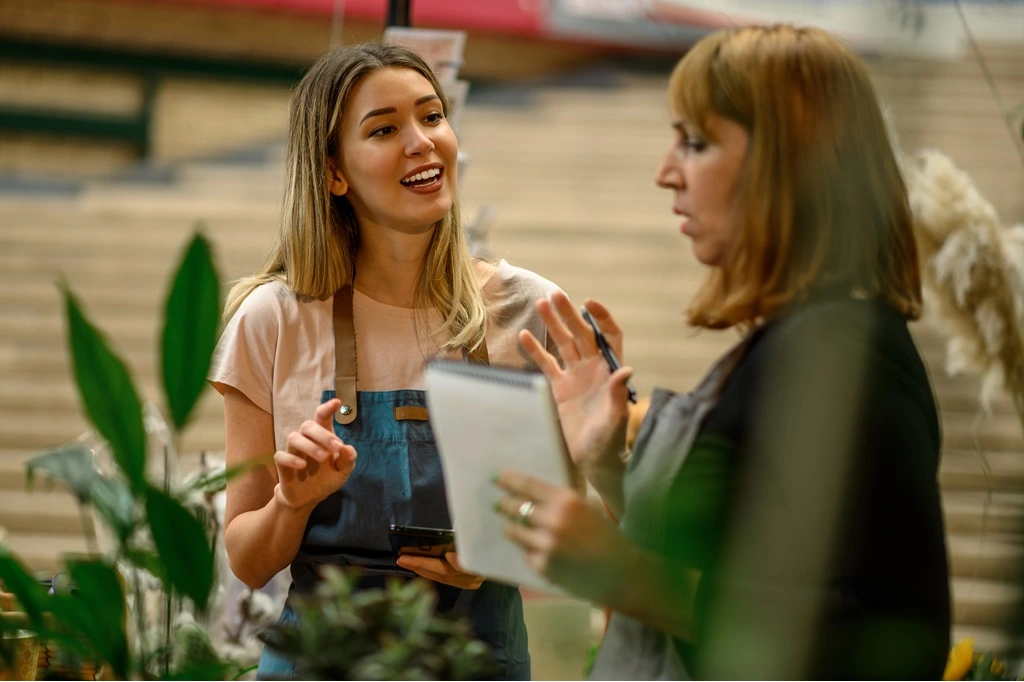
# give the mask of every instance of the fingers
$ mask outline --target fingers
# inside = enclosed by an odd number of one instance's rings
[[[505,470],[500,473],[496,481],[497,485],[513,495],[538,502],[552,498],[560,489],[559,487],[548,483],[542,480],[514,471]]]
[[[340,399],[334,398],[323,403],[318,406],[314,414],[314,421],[324,428],[330,430],[333,434],[333,416],[335,411],[340,407],[341,403]]]
[[[422,575],[428,573],[434,576],[444,573],[447,565],[441,559],[434,557],[419,556],[411,554],[402,554],[396,561],[397,565]]]
[[[579,359],[579,353],[572,334],[554,308],[551,300],[541,299],[536,302],[535,307],[540,317],[547,329],[548,334],[554,342],[561,358],[568,363]]]
[[[303,470],[307,467],[307,460],[303,457],[283,451],[277,451],[274,455],[274,462],[277,467],[296,471]]]
[[[456,570],[463,573],[468,573],[462,567],[458,560],[457,552],[452,551],[446,552],[444,557],[447,562]]]
[[[588,298],[584,301],[584,305],[598,323],[602,330],[606,335],[621,334],[622,330],[616,322],[607,308],[604,304],[597,300]]]
[[[628,391],[627,384],[633,372],[632,367],[621,367],[611,375],[608,384],[608,389],[613,405],[625,407],[628,397]]]
[[[305,420],[297,431],[290,433],[287,439],[288,451],[294,454],[301,454],[320,462],[324,462],[341,452],[345,447],[344,443],[336,436],[333,430],[333,425],[324,426],[319,420]],[[319,419],[320,407],[317,411]],[[329,401],[326,405],[336,401]]]
[[[461,571],[445,559],[410,555],[403,555],[396,560],[397,565],[412,571],[424,578],[434,581],[466,589],[477,589],[484,581],[483,577]]]
[[[556,291],[551,296],[551,302],[572,338],[578,356],[582,358],[591,356],[597,353],[598,349],[593,328],[585,321],[579,311],[564,292]]]
[[[560,375],[561,369],[555,357],[550,353],[546,349],[534,335],[528,330],[522,330],[519,335],[519,340],[522,347],[534,361],[538,368],[549,380],[553,380]]]
[[[505,536],[520,546],[530,554],[538,552],[549,553],[554,549],[554,540],[550,532],[514,523],[505,524],[504,531]]]
[[[350,474],[355,466],[357,456],[357,452],[353,446],[345,444],[342,448],[334,457],[332,462],[333,466],[339,473],[346,474]]]

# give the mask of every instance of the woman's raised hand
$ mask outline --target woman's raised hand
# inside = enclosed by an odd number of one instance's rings
[[[625,446],[625,435],[628,416],[626,383],[633,370],[624,366],[611,375],[607,363],[598,348],[593,331],[566,295],[560,291],[536,303],[536,308],[555,344],[564,366],[527,330],[520,332],[520,342],[550,382],[553,395],[557,403],[563,430],[572,459],[588,477],[593,469],[608,465],[621,467],[620,454]],[[589,300],[584,304],[598,324],[616,355],[622,357],[622,331],[604,306],[596,301]]]
[[[344,444],[334,433],[332,420],[334,412],[340,405],[340,400],[332,399],[318,406],[313,419],[305,421],[298,430],[290,433],[287,439],[287,450],[275,452],[274,459],[279,479],[274,493],[279,502],[292,509],[311,508],[343,486],[351,474],[355,465],[357,454],[352,446]]]

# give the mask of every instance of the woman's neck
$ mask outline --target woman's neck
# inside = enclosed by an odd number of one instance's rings
[[[383,233],[379,230],[363,230],[359,250],[356,259],[356,270],[354,288],[378,302],[398,307],[413,308],[416,292],[432,233],[414,234],[391,232]]]

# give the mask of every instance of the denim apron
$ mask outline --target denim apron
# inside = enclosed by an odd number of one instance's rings
[[[649,409],[638,433],[624,479],[624,510],[619,529],[636,544],[657,553],[662,553],[672,540],[664,512],[667,499],[707,414],[715,405],[727,380],[745,353],[750,337],[736,345],[719,360],[694,391],[679,394],[659,388],[653,392]],[[613,611],[589,678],[596,680],[686,680],[690,676],[674,639],[663,631],[617,612]]]
[[[296,624],[297,617],[289,602],[292,594],[306,594],[315,590],[321,565],[357,567],[359,577],[354,589],[381,588],[390,579],[409,580],[417,576],[395,565],[388,533],[390,524],[451,529],[440,460],[427,413],[425,391],[413,390],[368,392],[356,390],[356,342],[352,309],[352,288],[347,285],[334,295],[334,323],[336,370],[335,390],[323,390],[320,404],[339,396],[343,405],[335,412],[334,431],[339,438],[356,449],[358,455],[353,472],[343,487],[315,506],[308,521],[299,551],[291,565],[292,584],[279,623]],[[432,582],[438,595],[438,613],[456,613],[467,617],[477,638],[489,645],[497,669],[493,679],[530,680],[530,663],[522,601],[518,588],[485,580],[477,590],[467,590]],[[298,673],[292,660],[265,647],[256,674],[261,679],[294,678]],[[488,364],[486,344],[475,352],[463,354],[467,361]]]

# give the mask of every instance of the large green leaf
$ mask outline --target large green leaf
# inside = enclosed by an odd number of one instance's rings
[[[146,437],[138,395],[124,362],[113,353],[100,333],[87,319],[75,297],[65,283],[60,285],[65,301],[70,347],[76,381],[86,412],[98,431],[109,442],[115,460],[134,489],[139,490],[144,486],[144,476],[146,449]]]
[[[151,551],[129,546],[122,548],[122,557],[135,566],[148,572],[152,575],[157,578],[165,585],[168,583],[167,572],[159,555]]]
[[[166,571],[165,584],[169,591],[173,590],[190,598],[200,610],[205,610],[214,579],[214,555],[204,527],[195,517],[176,500],[159,490],[150,486],[146,490],[147,514],[157,552]]]
[[[176,274],[166,303],[162,341],[162,365],[164,389],[173,421],[178,431],[184,427],[205,384],[217,338],[220,315],[219,281],[212,261],[211,248],[205,237],[197,233],[188,248]]]
[[[6,590],[14,595],[28,619],[32,629],[37,632],[45,629],[43,614],[46,610],[47,593],[41,584],[32,577],[24,567],[10,552],[6,547],[0,545],[0,580]]]
[[[26,462],[26,484],[29,488],[33,487],[36,472],[41,471],[50,479],[63,483],[74,493],[80,502],[87,503],[93,483],[99,475],[95,468],[88,446],[83,443],[70,443],[48,450]]]
[[[79,591],[72,597],[80,602],[88,616],[80,621],[81,633],[99,658],[110,663],[117,679],[127,679],[129,672],[129,655],[126,631],[123,587],[114,568],[101,560],[68,560],[67,567],[72,579]]]
[[[91,504],[114,532],[123,545],[132,534],[137,524],[136,502],[131,491],[122,480],[99,476],[94,480],[90,493]]]
[[[92,505],[122,542],[128,538],[135,526],[135,511],[134,500],[129,489],[121,480],[105,478],[96,469],[89,449],[84,443],[72,443],[52,449],[28,461],[26,479],[28,487],[32,486],[36,472],[41,471],[49,478],[63,483],[75,494],[81,504]]]

